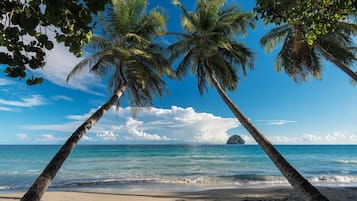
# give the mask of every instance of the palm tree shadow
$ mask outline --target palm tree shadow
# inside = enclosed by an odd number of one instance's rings
[[[293,200],[301,201],[296,195],[292,194],[285,190],[278,192],[278,197],[275,192],[271,194],[267,193],[262,196],[256,196],[248,195],[244,193],[235,192],[230,190],[224,190],[222,189],[220,194],[216,194],[214,190],[211,193],[211,190],[194,192],[189,193],[185,192],[181,192],[171,193],[164,195],[151,194],[141,193],[115,193],[91,192],[75,191],[71,191],[71,192],[91,194],[113,195],[131,197],[153,198],[156,199],[175,199],[175,201],[186,201],[201,200],[210,201],[229,200],[233,199],[247,201],[286,201],[293,197],[295,198]]]
[[[20,197],[6,196],[0,196],[0,199],[3,200],[19,200],[22,198]]]

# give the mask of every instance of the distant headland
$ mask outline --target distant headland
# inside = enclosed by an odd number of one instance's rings
[[[227,140],[226,144],[245,144],[245,141],[238,135],[233,135]]]

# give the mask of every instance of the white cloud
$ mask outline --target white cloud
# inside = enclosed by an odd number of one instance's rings
[[[58,138],[51,134],[42,134],[38,136],[35,140],[36,141],[42,143],[56,143],[64,141],[64,138]]]
[[[95,141],[95,139],[87,135],[84,135],[82,138],[83,141]]]
[[[353,132],[341,131],[337,131],[330,134],[325,135],[309,134],[305,134],[301,136],[266,136],[269,140],[271,143],[276,144],[357,144],[357,134],[351,133]],[[254,144],[256,143],[252,137],[247,135],[241,137],[249,144]]]
[[[14,83],[14,82],[7,79],[0,78],[0,86],[4,86],[9,85]]]
[[[84,121],[91,115],[88,114],[87,116],[77,115],[70,115],[66,116],[67,119],[72,120],[80,121]]]
[[[21,98],[21,101],[17,101],[11,100],[0,99],[0,104],[4,105],[20,107],[30,107],[42,105],[46,104],[44,99],[39,95],[32,95],[31,97],[27,98]]]
[[[126,125],[125,129],[127,130],[130,136],[131,137],[126,136],[126,139],[129,140],[129,139],[134,140],[139,140],[158,141],[165,141],[172,140],[165,136],[166,135],[160,136],[159,134],[153,133],[152,134],[145,132],[143,128],[144,122],[142,121],[138,121],[132,118],[133,117],[128,117],[130,118],[127,118]]]
[[[169,109],[155,108],[144,108],[138,113],[135,119],[131,117],[131,107],[120,108],[118,112],[114,106],[89,132],[95,134],[92,140],[101,141],[110,141],[113,143],[138,142],[148,142],[152,141],[175,142],[200,143],[225,143],[228,138],[227,131],[239,125],[235,118],[222,118],[209,113],[198,113],[192,108],[182,108],[174,106]],[[91,114],[96,110],[94,108],[90,113],[79,115],[68,115],[67,119],[71,121],[63,124],[39,125],[29,125],[24,127],[25,129],[47,131],[55,131],[59,132],[68,131],[73,131]]]
[[[24,140],[28,139],[28,135],[26,134],[20,133],[22,134],[19,134],[15,135],[19,138],[17,139]]]
[[[46,79],[55,84],[64,87],[71,88],[91,93],[103,96],[101,93],[98,93],[92,90],[91,91],[92,87],[97,87],[104,88],[104,86],[101,82],[97,77],[90,73],[88,69],[84,69],[82,73],[72,77],[69,82],[66,82],[66,78],[73,68],[76,65],[84,58],[76,58],[73,54],[69,52],[68,48],[62,44],[54,43],[55,45],[53,49],[47,53],[47,62],[45,67],[34,72],[38,73]]]
[[[357,144],[357,133],[350,132],[346,131],[337,131],[332,133],[323,135],[324,134],[306,134],[299,136],[292,136],[288,135],[280,136],[281,135],[266,136],[271,143],[274,144]],[[249,134],[247,135],[241,135],[241,136],[247,144],[256,144],[255,140]]]
[[[229,137],[228,130],[236,128],[240,125],[235,118],[224,118],[208,113],[198,113],[192,108],[184,108],[173,106],[169,109],[155,108],[143,108],[137,115],[135,119],[131,116],[131,107],[121,108],[117,111],[115,107],[108,111],[87,134],[83,137],[83,141],[88,141],[98,143],[104,142],[109,143],[131,143],[135,142],[144,143],[154,142],[173,143],[209,143],[224,144]],[[357,133],[342,131],[337,131],[332,133],[323,135],[321,134],[304,134],[299,136],[283,135],[264,135],[274,144],[357,144]],[[50,132],[53,131],[64,133],[65,132],[67,136],[78,128],[96,109],[92,109],[91,111],[85,114],[70,115],[66,116],[68,122],[61,124],[31,125],[24,126],[24,129]],[[247,144],[256,144],[255,140],[248,134],[240,134]],[[46,140],[51,140],[50,136],[47,136]]]
[[[66,132],[72,132],[82,124],[84,122],[72,121],[74,122],[70,122],[62,124],[55,124],[37,125],[27,125],[23,126],[24,129],[33,130],[49,131]]]
[[[5,107],[1,107],[0,105],[0,111],[14,111],[14,109],[13,108]]]
[[[56,96],[52,96],[52,99],[56,101],[62,100],[67,101],[72,101],[74,100],[70,97],[62,95],[58,95]]]
[[[109,131],[103,131],[98,133],[97,132],[96,136],[105,141],[116,141],[118,136],[119,135]]]
[[[47,141],[56,141],[56,139],[53,135],[47,134],[43,134],[41,135],[42,139],[40,140]]]
[[[306,141],[310,142],[314,144],[320,144],[322,141],[324,145],[325,144],[357,144],[357,134],[351,132],[345,131],[336,131],[336,132],[324,136],[320,136],[311,134],[307,134],[303,136],[303,140]]]
[[[296,123],[296,121],[286,120],[256,120],[256,122],[260,122],[267,125],[285,125],[291,123]]]
[[[46,51],[46,65],[42,68],[34,70],[29,68],[27,69],[33,72],[33,73],[43,77],[47,80],[55,84],[63,87],[75,89],[94,94],[101,96],[104,94],[96,92],[98,90],[91,90],[94,88],[99,88],[103,90],[105,87],[98,78],[94,74],[90,73],[88,69],[85,70],[81,73],[75,76],[73,76],[69,82],[66,82],[66,78],[71,71],[84,57],[79,58],[75,56],[70,52],[69,53],[69,48],[65,47],[62,43],[60,44],[54,41],[54,48],[50,51]],[[0,79],[0,86],[8,85],[14,82],[4,79]],[[4,51],[7,52],[7,49],[3,47],[0,47],[0,51]],[[56,39],[51,38],[52,42]],[[55,26],[51,28],[56,29]]]

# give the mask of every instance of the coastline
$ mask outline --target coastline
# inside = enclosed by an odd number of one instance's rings
[[[102,146],[92,145],[90,146],[79,146],[73,153],[54,180],[45,196],[43,201],[94,201],[105,200],[150,201],[154,200],[191,201],[201,200],[216,201],[232,200],[245,201],[303,201],[289,185],[258,146],[205,146],[150,145]],[[357,196],[357,146],[292,146],[277,147],[313,185],[317,187],[332,201],[353,201]],[[58,148],[57,146],[28,146],[0,146],[0,179],[0,200],[6,201],[19,200]]]
[[[114,189],[108,190],[99,189],[94,188],[90,191],[73,188],[72,190],[67,189],[67,190],[60,189],[53,191],[46,192],[42,200],[45,201],[80,201],[84,200],[91,201],[100,201],[104,200],[109,201],[155,201],[153,200],[165,201],[232,201],[304,201],[291,187],[258,187],[256,188],[250,187],[248,188],[223,188],[198,191],[170,192],[145,192],[144,190],[135,192],[122,190],[116,193]],[[354,201],[357,196],[357,187],[318,187],[323,194],[332,201]],[[0,201],[5,201],[20,200],[23,194],[23,193],[4,194],[0,194]]]

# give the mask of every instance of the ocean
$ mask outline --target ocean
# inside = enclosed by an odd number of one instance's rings
[[[59,172],[49,188],[53,190],[67,188],[93,188],[135,190],[146,189],[188,190],[214,188],[238,188],[272,186],[284,186],[288,184],[274,165],[257,145],[78,145]],[[280,145],[276,147],[292,165],[304,176],[315,185],[322,186],[357,186],[357,145]],[[58,149],[58,145],[0,145],[0,193],[23,190],[29,187]]]

